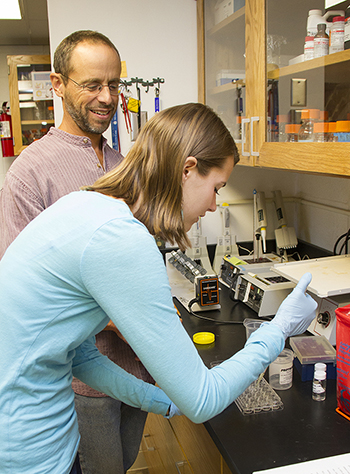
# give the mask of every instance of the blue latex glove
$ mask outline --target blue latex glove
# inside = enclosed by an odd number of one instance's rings
[[[301,334],[307,329],[315,317],[317,305],[316,301],[309,295],[305,293],[308,286],[311,281],[312,277],[311,273],[305,273],[301,278],[297,285],[294,289],[282,303],[271,323],[277,325],[283,332],[285,339],[290,336]]]
[[[174,416],[179,415],[183,415],[182,413],[177,407],[174,403],[173,403],[172,402],[169,408],[169,414],[164,416],[166,417],[164,418],[172,418]]]

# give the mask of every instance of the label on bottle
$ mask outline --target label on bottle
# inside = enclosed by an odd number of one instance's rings
[[[350,17],[348,17],[345,22],[344,31],[344,42],[350,42]]]
[[[287,368],[281,368],[280,373],[280,384],[282,385],[289,384],[292,382],[293,376],[293,367],[289,367]]]
[[[339,52],[344,50],[344,27],[333,27],[331,31],[331,39],[329,51],[331,53]]]
[[[306,61],[314,58],[314,40],[307,40],[309,41],[305,41],[304,48],[304,61]]]
[[[315,37],[314,40],[314,58],[321,57],[327,55],[329,52],[329,38],[323,37]]]
[[[320,381],[316,380],[313,383],[313,393],[319,394],[323,394],[325,391],[325,389]]]

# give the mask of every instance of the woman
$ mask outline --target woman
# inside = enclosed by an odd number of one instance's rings
[[[305,330],[313,318],[316,303],[304,292],[310,280],[307,275],[282,305],[273,321],[265,324],[251,337],[242,351],[210,371],[205,367],[176,314],[163,260],[155,242],[154,235],[185,248],[189,243],[186,233],[201,215],[216,209],[215,196],[225,185],[238,158],[236,146],[227,129],[212,110],[202,104],[187,104],[168,109],[156,115],[147,123],[130,152],[120,166],[97,181],[94,186],[62,198],[32,221],[9,247],[0,264],[0,325],[2,333],[0,376],[0,473],[36,473],[62,474],[69,473],[75,460],[79,439],[71,380],[74,375],[94,388],[144,410],[166,415],[177,411],[170,399],[193,421],[202,422],[221,412],[276,358],[283,348],[286,337]],[[110,318],[162,389],[147,384],[128,374],[99,353],[94,344],[94,335],[103,329]]]

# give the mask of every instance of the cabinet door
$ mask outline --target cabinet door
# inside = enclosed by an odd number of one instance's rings
[[[222,119],[236,141],[241,157],[240,164],[252,165],[253,161],[249,152],[248,141],[248,127],[243,127],[246,106],[245,101],[245,13],[244,0],[224,0],[220,3],[216,0],[197,0],[198,18],[199,101],[205,103],[214,109]]]
[[[203,424],[194,424],[189,419],[184,416],[170,418],[169,422],[176,437],[181,447],[182,452],[185,453],[185,457],[190,467],[189,473],[196,474],[227,474],[231,473],[212,439]]]
[[[49,76],[51,71],[50,56],[46,55],[35,55],[33,56],[8,56],[10,101],[15,155],[17,155],[29,144],[45,135],[54,121],[52,89]]]
[[[304,45],[307,28],[308,10],[319,9],[324,13],[324,0],[298,0],[291,2],[284,0],[247,0],[246,13],[246,53],[247,115],[260,117],[258,124],[253,132],[255,147],[259,154],[255,159],[256,166],[325,174],[350,176],[350,163],[348,158],[350,150],[350,133],[333,133],[338,125],[350,129],[350,78],[347,72],[350,66],[350,50],[333,53],[320,57],[303,61]],[[294,132],[305,120],[309,121],[311,134],[302,136]],[[299,142],[289,141],[296,136]],[[335,14],[329,14],[328,21]],[[338,10],[338,6],[328,10]]]
[[[350,76],[348,72],[350,65],[350,50],[336,52],[302,62],[309,10],[318,9],[328,16],[327,21],[331,21],[333,16],[346,8],[348,2],[343,2],[325,12],[323,0],[245,0],[245,7],[235,10],[235,0],[232,14],[228,9],[229,1],[203,0],[203,5],[198,1],[198,20],[202,27],[199,31],[199,84],[200,98],[217,111],[231,131],[241,151],[241,164],[246,165],[338,176],[350,176]],[[307,112],[314,117],[312,127],[314,132],[310,138],[292,143],[292,130],[299,126]],[[223,84],[225,72],[240,71],[245,71],[245,79]],[[243,112],[237,114],[237,91],[243,99]],[[217,9],[218,5],[226,8],[227,17],[222,19]],[[245,59],[243,67],[241,60],[244,53]],[[242,47],[242,37],[246,41]]]
[[[177,467],[183,465],[186,461],[182,452],[179,444],[169,423],[169,421],[160,415],[149,413],[147,417],[143,438],[143,446],[146,448],[143,454],[147,462],[149,471],[150,474],[177,474],[180,472]]]

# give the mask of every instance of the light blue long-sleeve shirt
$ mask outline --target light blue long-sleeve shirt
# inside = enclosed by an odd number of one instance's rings
[[[175,312],[163,259],[153,238],[142,224],[134,218],[128,206],[121,201],[101,194],[81,191],[65,196],[42,213],[28,225],[8,249],[0,263],[0,324],[2,339],[0,354],[0,473],[5,474],[60,474],[69,473],[76,454],[79,438],[71,380],[74,375],[91,386],[133,406],[165,415],[170,403],[169,397],[193,422],[203,422],[221,412],[277,357],[284,345],[283,333],[274,325],[264,325],[250,338],[244,349],[219,366],[208,371]],[[162,389],[147,384],[128,374],[99,353],[94,344],[94,335],[103,329],[110,318],[112,320]]]

